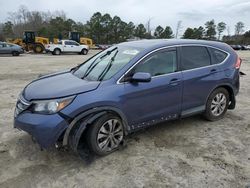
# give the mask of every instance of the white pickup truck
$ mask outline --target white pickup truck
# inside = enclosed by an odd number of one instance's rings
[[[46,52],[50,52],[54,55],[60,55],[62,53],[76,53],[80,54],[87,55],[89,48],[89,46],[85,45],[81,45],[78,43],[72,40],[62,40],[57,43],[59,44],[51,44],[45,45]]]

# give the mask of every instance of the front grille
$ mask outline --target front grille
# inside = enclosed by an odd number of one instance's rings
[[[31,104],[31,103],[27,101],[21,96],[20,96],[17,101],[16,106],[15,113],[15,117],[22,112],[28,109]]]

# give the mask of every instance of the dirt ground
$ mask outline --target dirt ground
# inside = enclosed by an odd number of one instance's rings
[[[81,159],[69,152],[53,150],[41,151],[39,147],[31,141],[30,136],[24,132],[13,129],[13,116],[16,99],[23,87],[40,74],[50,73],[71,67],[80,63],[96,52],[90,52],[89,56],[75,55],[68,55],[54,56],[46,54],[42,55],[26,54],[16,57],[8,56],[0,57],[0,188],[15,187],[25,188],[32,187],[118,187],[230,187],[245,187],[250,184],[250,76],[250,52],[238,52],[244,61],[241,70],[248,75],[241,78],[241,89],[237,99],[237,106],[235,110],[229,111],[224,119],[216,122],[208,122],[197,116],[158,125],[136,133],[128,137],[128,146],[124,149],[105,157],[95,159],[92,163],[88,164]]]

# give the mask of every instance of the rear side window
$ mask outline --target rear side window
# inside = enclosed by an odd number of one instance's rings
[[[209,48],[211,54],[213,58],[213,64],[218,64],[222,62],[226,59],[228,54],[220,50],[212,48]]]
[[[188,70],[196,68],[203,67],[211,65],[211,63],[210,56],[206,47],[198,46],[186,46],[182,47],[182,69],[184,70]]]

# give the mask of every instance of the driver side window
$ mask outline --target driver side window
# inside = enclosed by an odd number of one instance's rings
[[[177,55],[176,50],[167,50],[169,51],[164,50],[166,51],[161,51],[157,52],[142,62],[137,65],[136,66],[133,71],[133,74],[139,72],[143,72],[150,73],[152,77],[166,74],[176,72],[177,70]]]

